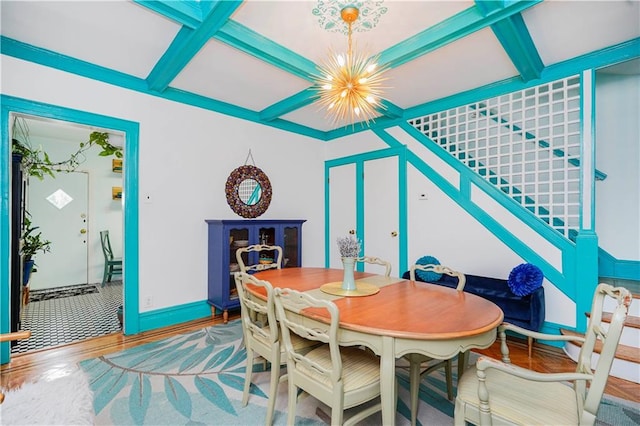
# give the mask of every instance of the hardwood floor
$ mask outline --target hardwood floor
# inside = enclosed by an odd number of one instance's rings
[[[172,335],[222,323],[222,315],[165,328],[142,333],[132,336],[125,336],[120,333],[113,334],[55,348],[13,356],[11,362],[0,367],[0,386],[5,389],[19,387],[23,382],[44,379],[51,379],[69,374],[75,369],[78,362],[141,345],[168,337]],[[559,349],[542,345],[536,345],[531,358],[528,357],[526,341],[509,338],[509,345],[512,363],[541,372],[573,371],[576,365]],[[624,399],[640,402],[640,385],[610,376],[605,393]],[[495,343],[491,348],[477,352],[499,359],[500,355],[499,343]],[[230,314],[230,319],[238,318],[239,314]]]

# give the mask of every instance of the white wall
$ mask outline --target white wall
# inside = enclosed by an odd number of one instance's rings
[[[2,93],[18,97],[128,120],[140,123],[139,193],[152,195],[152,204],[139,203],[139,257],[140,261],[139,288],[141,301],[150,295],[154,301],[151,308],[140,307],[141,312],[205,300],[207,296],[207,244],[205,219],[223,218],[239,218],[227,205],[224,190],[226,179],[231,171],[244,163],[250,148],[256,163],[269,177],[273,187],[272,203],[262,219],[297,218],[308,220],[303,227],[303,265],[308,266],[323,266],[323,167],[324,147],[322,142],[291,133],[127,90],[2,55]]]
[[[618,75],[598,73],[596,77],[596,168],[609,175],[604,181],[596,182],[596,229],[599,239],[599,245],[618,259],[640,260],[640,89],[640,75]]]

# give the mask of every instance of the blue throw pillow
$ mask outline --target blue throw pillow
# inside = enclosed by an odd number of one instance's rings
[[[525,296],[530,294],[538,288],[542,286],[544,275],[540,268],[532,264],[524,263],[513,268],[509,275],[507,283],[513,293],[518,296]]]
[[[428,271],[416,270],[416,275],[419,280],[426,282],[434,282],[439,280],[442,276],[442,274],[432,271]],[[430,256],[423,256],[416,261],[416,264],[423,265],[440,265],[439,260],[434,257]]]

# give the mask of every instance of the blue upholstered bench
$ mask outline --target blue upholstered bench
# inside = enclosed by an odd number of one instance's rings
[[[527,296],[518,296],[511,291],[506,280],[465,274],[466,280],[464,291],[477,295],[491,301],[501,308],[504,314],[504,321],[534,331],[540,331],[545,318],[545,305],[544,288],[540,287]],[[458,279],[443,273],[442,278],[432,283],[456,289]],[[529,338],[529,356],[531,354],[533,340]],[[409,270],[403,274],[403,279],[410,279]],[[416,275],[416,280],[423,281],[420,277]]]

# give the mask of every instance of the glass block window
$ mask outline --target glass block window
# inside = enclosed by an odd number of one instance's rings
[[[410,120],[409,123],[476,172],[568,238],[571,229],[577,230],[579,226],[580,122],[580,76],[573,76],[561,80]]]

